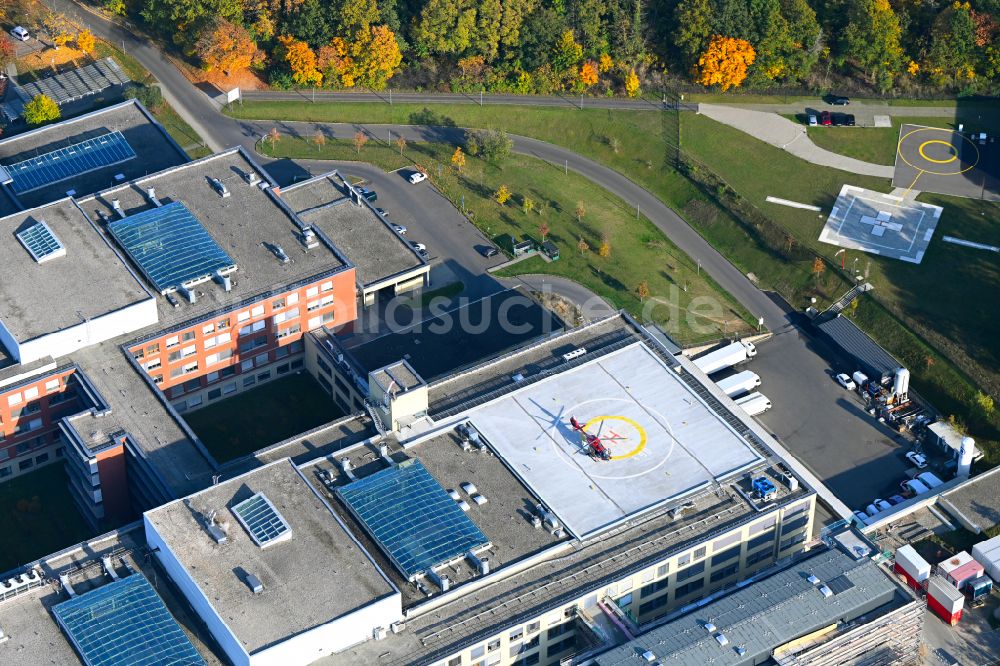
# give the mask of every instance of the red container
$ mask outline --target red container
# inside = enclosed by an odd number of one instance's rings
[[[928,606],[933,612],[950,625],[956,625],[960,620],[964,609],[960,608],[955,612],[951,613],[942,606],[934,597],[928,596],[927,598]]]
[[[965,599],[964,595],[944,578],[936,575],[929,578],[927,588],[927,602],[930,609],[950,625],[956,624],[961,619]]]
[[[903,576],[908,586],[915,590],[920,591],[924,590],[923,584],[908,573],[899,562],[895,562],[893,568],[894,572]]]

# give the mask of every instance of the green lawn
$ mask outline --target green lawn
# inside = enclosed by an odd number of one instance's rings
[[[248,454],[345,415],[306,371],[268,382],[259,387],[194,412],[182,415],[218,462],[225,462]],[[259,418],[248,418],[246,414],[256,414]]]
[[[63,462],[59,461],[0,484],[0,531],[4,536],[0,541],[0,572],[29,562],[96,535],[87,525],[72,500],[67,486],[68,482]]]
[[[460,174],[449,164],[455,146],[439,144],[410,143],[404,154],[408,164],[423,164],[435,184],[459,208],[463,201],[469,218],[495,242],[509,252],[511,236],[539,238],[543,221],[551,230],[549,237],[560,249],[561,259],[548,263],[536,258],[513,265],[503,275],[538,273],[558,275],[577,280],[612,303],[641,317],[644,309],[681,343],[692,344],[717,339],[726,333],[749,330],[750,314],[698,271],[698,267],[642,215],[637,218],[635,209],[577,174],[564,171],[530,156],[513,155],[496,165],[467,155],[467,163]],[[320,152],[312,141],[284,136],[273,148],[265,141],[266,153],[276,156],[322,156],[331,159],[359,159],[350,142],[329,140]],[[360,158],[390,169],[401,167],[397,148],[370,143],[361,152]],[[503,207],[492,196],[503,183],[514,195]],[[635,288],[645,280],[651,297],[641,303]],[[604,236],[609,240],[611,256],[599,257],[599,249]],[[537,203],[534,210],[527,213],[522,209],[525,197]],[[582,253],[577,246],[582,237],[590,248]],[[579,221],[574,212],[581,203],[585,213]]]

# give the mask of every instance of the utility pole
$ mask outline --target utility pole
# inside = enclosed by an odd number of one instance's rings
[[[564,170],[566,175],[568,175],[568,160],[565,161]]]

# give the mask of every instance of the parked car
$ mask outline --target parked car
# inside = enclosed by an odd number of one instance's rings
[[[385,209],[378,207],[374,209],[379,215],[386,218],[388,217],[388,213]]]
[[[377,193],[372,190],[366,188],[360,187],[355,188],[360,195],[370,202],[376,202],[378,197]]]
[[[412,184],[417,184],[427,179],[426,173],[418,172],[412,172],[408,177],[408,181]]]
[[[892,505],[897,505],[907,500],[901,495],[896,494],[889,497],[888,502]]]
[[[846,97],[839,96],[833,98],[830,103],[837,106],[845,106],[850,104],[850,100]]]
[[[407,233],[407,229],[405,226],[393,223],[391,225],[394,230],[401,235],[405,235]]]
[[[428,248],[423,244],[418,242],[410,241],[410,244],[413,249],[420,253],[426,253]]]
[[[851,114],[846,114],[845,118],[846,124],[847,126],[854,127],[856,123],[855,115]]]
[[[915,466],[919,469],[925,469],[928,465],[927,461],[925,456],[919,453],[912,451],[907,452],[905,457]]]
[[[835,378],[838,384],[839,384],[844,388],[848,390],[855,390],[856,386],[855,382],[851,378],[851,377],[844,373],[838,373]]]
[[[833,121],[833,125],[838,127],[842,126],[846,126],[846,118],[845,114],[837,113],[832,114]]]
[[[10,34],[17,40],[27,42],[30,38],[30,34],[23,26],[17,26],[10,30]]]
[[[818,126],[818,121],[816,115],[809,114],[808,119],[808,125],[811,126]]]
[[[497,255],[498,251],[496,247],[492,246],[481,246],[477,249],[481,255],[486,258],[490,258]]]
[[[820,124],[824,126],[830,126],[832,123],[832,117],[829,111],[823,111],[820,116]]]
[[[854,511],[853,514],[856,519],[863,525],[867,524],[867,521],[869,517],[868,515],[860,511]]]
[[[883,499],[874,499],[873,504],[881,511],[887,510],[891,509],[891,504],[887,501]]]

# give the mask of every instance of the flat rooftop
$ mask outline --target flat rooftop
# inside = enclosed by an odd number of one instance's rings
[[[144,513],[148,529],[155,529],[247,651],[252,654],[279,641],[325,623],[379,599],[395,594],[396,590],[287,458]],[[290,527],[290,537],[261,549],[231,511],[232,507],[257,493],[263,493]],[[215,510],[218,522],[228,522],[228,542],[219,546],[205,529],[205,518]],[[244,580],[245,573],[253,574],[263,583],[264,593],[254,595]]]
[[[688,666],[701,666],[708,663],[733,666],[747,666],[766,662],[776,647],[828,626],[851,621],[880,609],[887,612],[913,600],[878,565],[868,558],[857,560],[834,547],[803,558],[777,573],[745,587],[652,630],[597,657],[595,663],[601,666],[633,665],[642,661],[640,656],[649,651],[664,663]],[[829,586],[830,596],[819,589],[821,585]],[[822,582],[815,584],[807,579],[813,575]],[[712,632],[705,628],[706,622],[715,626]]]
[[[369,372],[405,359],[425,381],[429,382],[495,357],[514,348],[536,341],[543,336],[561,332],[563,323],[528,296],[517,289],[511,289],[471,302],[461,298],[458,307],[376,338],[357,342],[348,339],[341,341],[365,377]]]
[[[120,132],[137,156],[119,163],[97,168],[16,196],[22,207],[26,209],[64,198],[69,190],[73,190],[78,198],[118,184],[186,162],[190,159],[137,101],[131,100],[97,111],[0,140],[0,166],[10,165],[116,131]],[[8,196],[13,194],[8,185],[4,187]]]
[[[390,442],[389,456],[396,463],[417,459],[444,490],[456,492],[470,507],[466,515],[485,535],[492,546],[481,555],[490,561],[491,571],[509,565],[532,554],[566,541],[568,537],[555,537],[546,530],[537,530],[531,525],[529,512],[538,502],[538,498],[506,468],[502,461],[477,449],[463,450],[459,436],[453,431],[447,431],[404,450],[397,442]],[[402,592],[404,607],[416,604],[426,598],[416,585],[408,581],[392,564],[372,537],[347,509],[334,491],[350,482],[340,468],[324,460],[302,470],[313,484],[322,488],[330,502]],[[337,455],[337,459],[349,459],[357,477],[363,479],[390,466],[380,455],[376,444],[355,447]],[[463,560],[449,566],[446,571],[454,587],[479,576],[470,562]],[[485,504],[476,504],[461,485],[472,483],[480,494],[488,500]],[[426,581],[435,591],[436,586]]]
[[[356,205],[346,196],[343,182],[338,173],[333,172],[281,189],[280,196],[303,221],[317,230],[348,256],[356,268],[358,282],[366,288],[413,271],[429,272],[429,267],[405,239],[393,229],[388,220],[378,214],[364,198]]]
[[[542,380],[471,412],[468,418],[513,471],[532,487],[572,533],[582,539],[631,517],[736,474],[763,461],[762,457],[650,350],[639,342],[605,355],[589,363]],[[570,424],[574,417],[589,435],[597,436],[610,453],[610,461],[592,456],[583,435]]]
[[[299,229],[291,214],[279,204],[273,194],[259,186],[267,181],[267,176],[240,148],[234,148],[100,193],[79,201],[80,206],[101,228],[121,218],[114,208],[115,199],[126,216],[157,208],[149,199],[147,189],[153,188],[157,199],[163,206],[175,202],[183,204],[209,235],[231,258],[238,270],[230,274],[233,289],[227,293],[221,284],[213,281],[203,282],[195,287],[196,303],[190,303],[180,294],[175,295],[180,304],[176,309],[163,297],[157,297],[160,322],[165,329],[172,324],[205,315],[220,308],[229,308],[245,299],[347,269],[348,263],[333,249],[323,243],[308,251],[299,239]],[[285,251],[290,261],[283,262],[276,253],[277,246]],[[229,195],[221,195],[213,179],[224,185]],[[250,184],[246,178],[252,173],[256,184]]]
[[[3,240],[0,244],[0,264],[4,270],[4,279],[0,288],[0,319],[15,339],[21,342],[77,325],[152,297],[122,262],[110,245],[89,222],[81,210],[68,198],[54,203],[0,219],[0,230]],[[14,234],[43,221],[65,249],[65,255],[38,263]]]

